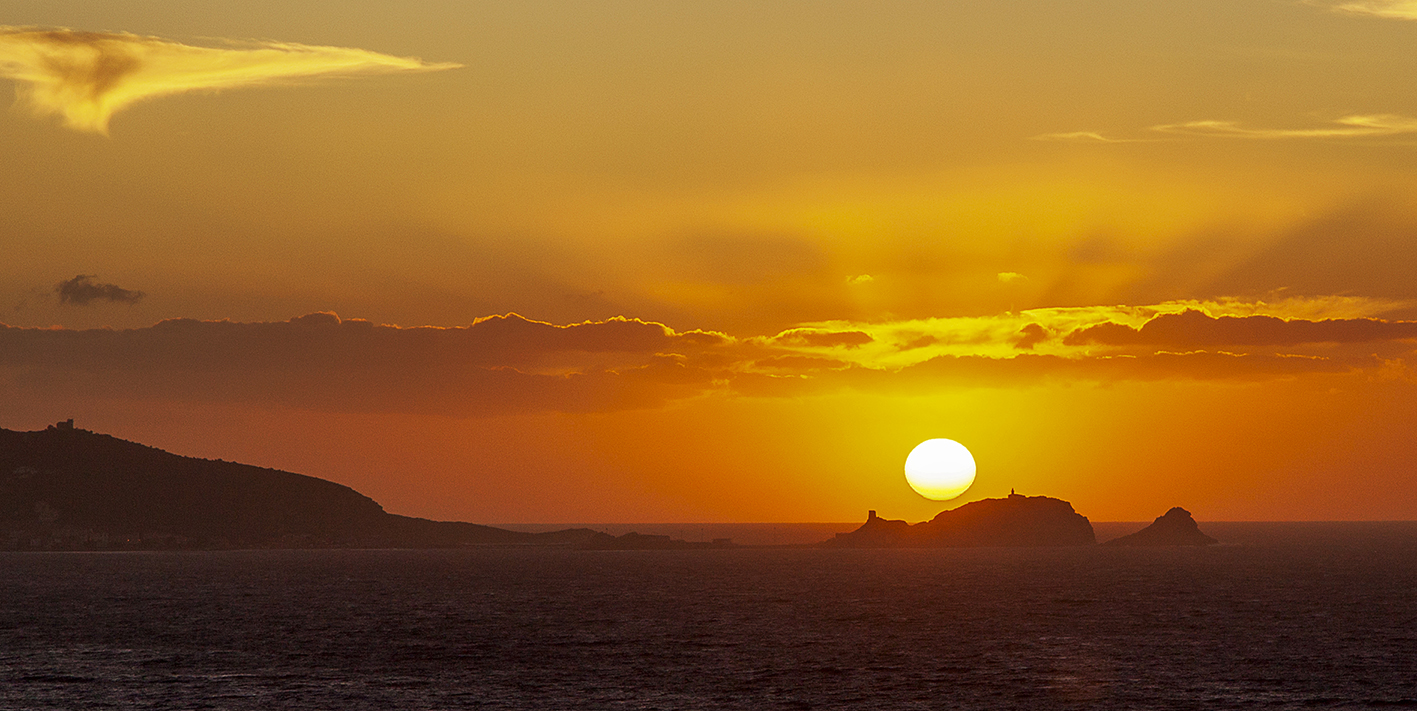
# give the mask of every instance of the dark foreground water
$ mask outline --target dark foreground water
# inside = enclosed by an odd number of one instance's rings
[[[1203,550],[955,550],[919,551],[711,550],[674,552],[474,551],[344,551],[0,554],[0,708],[7,709],[661,709],[887,708],[1071,709],[1376,708],[1417,707],[1417,540],[1412,527],[1328,529]]]

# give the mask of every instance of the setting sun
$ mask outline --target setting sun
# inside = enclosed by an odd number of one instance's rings
[[[248,2],[10,0],[0,17],[0,311],[0,709],[97,707],[349,708],[900,707],[1018,708],[1365,707],[1413,702],[1411,586],[1417,564],[1417,0],[1195,0],[1191,2],[798,2],[263,0]]]
[[[916,446],[907,457],[904,468],[906,478],[911,487],[928,499],[940,501],[954,499],[966,491],[974,483],[976,472],[976,463],[971,453],[961,444],[949,439],[930,439]]]
[[[913,521],[938,515],[941,497],[960,503],[1021,491],[1067,497],[1096,520],[1141,520],[1188,501],[1225,520],[1417,518],[1412,431],[1417,405],[1417,103],[1409,88],[1417,23],[1402,0],[1203,0],[1199,3],[664,3],[472,2],[260,2],[261,11],[200,13],[174,1],[115,2],[9,2],[0,20],[0,92],[14,96],[0,126],[0,427],[27,430],[61,420],[176,452],[297,471],[354,487],[401,515],[502,523],[855,521],[864,505]],[[965,489],[900,486],[901,453],[940,434],[965,443],[991,474]]]

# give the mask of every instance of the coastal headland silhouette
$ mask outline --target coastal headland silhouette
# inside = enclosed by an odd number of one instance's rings
[[[701,543],[633,532],[615,536],[583,527],[531,534],[472,523],[431,520],[388,513],[377,502],[347,486],[309,476],[226,461],[187,457],[75,427],[70,419],[35,432],[0,430],[0,550],[47,550],[287,548],[362,548],[559,547],[593,550],[665,550],[733,547],[727,538]],[[878,517],[873,509],[861,527],[815,545],[821,548],[1046,547],[1096,545],[1092,524],[1066,501],[1049,497],[1011,494],[1006,498],[976,500],[917,524]],[[1142,531],[1107,543],[1116,546],[1178,546],[1214,544],[1216,540],[1201,533],[1188,512],[1175,507]]]
[[[0,549],[63,549],[386,548],[446,548],[484,546],[555,546],[606,550],[721,547],[726,543],[690,543],[665,536],[627,534],[616,537],[583,527],[535,534],[470,523],[437,521],[388,513],[376,501],[346,486],[314,477],[231,462],[187,457],[75,427],[71,419],[39,431],[23,432],[0,429]]]

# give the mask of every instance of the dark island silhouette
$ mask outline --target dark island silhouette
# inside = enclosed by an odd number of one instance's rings
[[[518,532],[470,523],[436,521],[387,513],[377,502],[346,486],[309,476],[226,461],[192,458],[74,427],[71,419],[40,431],[24,432],[0,429],[0,549],[180,549],[366,547],[389,548],[437,548],[487,546],[554,546],[609,550],[726,547],[729,542],[697,543],[632,533],[617,537],[585,528],[539,533]]]
[[[979,500],[942,512],[929,521],[912,525],[900,520],[878,518],[875,511],[869,511],[867,522],[854,532],[842,533],[817,545],[830,548],[893,548],[1090,546],[1096,543],[1095,533],[1088,519],[1075,511],[1069,502],[1045,496],[1026,496],[1012,493],[1006,498]]]
[[[1140,531],[1108,541],[1102,545],[1126,547],[1208,546],[1218,544],[1217,540],[1201,532],[1198,525],[1187,510],[1180,507],[1174,507],[1156,519],[1153,523]]]

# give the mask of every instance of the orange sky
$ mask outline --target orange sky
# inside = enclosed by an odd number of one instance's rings
[[[1203,519],[1417,519],[1413,421],[1417,423],[1417,99],[1406,85],[1416,66],[1417,9],[1399,0],[1219,0],[1172,6],[1113,2],[939,3],[374,2],[112,3],[19,0],[0,15],[0,82],[14,87],[14,108],[0,114],[0,427],[34,430],[58,419],[183,453],[295,470],[352,485],[398,513],[485,522],[857,520],[868,508],[909,520],[1011,489],[1066,498],[1093,520],[1147,520],[1179,504]],[[954,503],[927,502],[907,487],[900,466],[913,445],[934,436],[963,441],[980,463],[977,485]]]

